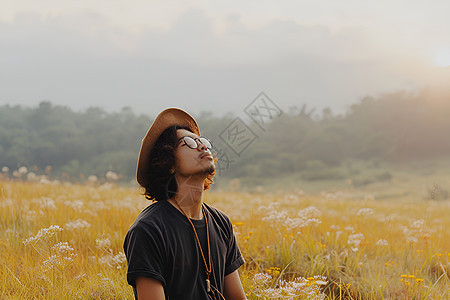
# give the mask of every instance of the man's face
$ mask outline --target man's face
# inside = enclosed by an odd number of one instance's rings
[[[175,171],[179,174],[185,176],[197,175],[204,174],[205,177],[215,171],[215,167],[214,160],[210,150],[203,144],[198,140],[199,137],[195,134],[187,130],[183,129],[178,129],[177,132],[178,144],[174,152],[175,158]],[[188,146],[184,141],[179,142],[182,138],[187,136],[193,138],[197,142],[197,147],[193,149]]]

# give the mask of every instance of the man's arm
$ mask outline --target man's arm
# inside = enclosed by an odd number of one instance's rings
[[[165,298],[164,290],[161,282],[155,279],[144,277],[139,277],[137,278],[136,279],[136,287],[138,298],[140,300],[164,300]]]
[[[238,270],[236,270],[224,277],[224,295],[227,300],[242,300],[247,299],[241,283],[239,275]]]

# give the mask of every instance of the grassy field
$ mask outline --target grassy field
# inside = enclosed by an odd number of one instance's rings
[[[204,193],[204,201],[226,212],[233,222],[237,239],[247,263],[239,270],[248,299],[448,299],[449,295],[450,200],[434,201],[426,200],[427,191],[417,194],[399,190],[382,192],[383,198],[354,188],[353,190],[324,192],[311,195],[302,191],[267,193],[236,193],[213,191]],[[0,299],[133,299],[132,288],[126,284],[126,262],[122,248],[124,235],[140,211],[149,204],[140,194],[141,190],[108,184],[98,185],[77,185],[66,183],[37,183],[0,180]]]

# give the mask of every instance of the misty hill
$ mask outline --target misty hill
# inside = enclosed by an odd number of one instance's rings
[[[377,98],[368,97],[355,104],[343,115],[334,115],[329,108],[315,114],[312,108],[294,107],[273,119],[262,130],[255,122],[245,121],[249,129],[255,136],[243,151],[237,152],[226,142],[225,134],[236,119],[233,115],[218,117],[205,112],[195,116],[200,126],[203,135],[211,139],[218,153],[218,175],[227,178],[246,178],[257,185],[259,180],[295,174],[304,180],[343,179],[352,172],[351,160],[358,160],[378,164],[382,162],[404,163],[409,161],[450,156],[450,94],[425,91],[419,94],[398,93],[385,95]],[[5,166],[12,170],[24,165],[38,174],[47,173],[51,176],[75,180],[83,179],[90,175],[103,176],[108,170],[120,174],[122,180],[133,180],[141,140],[156,114],[149,116],[135,113],[127,107],[116,113],[108,113],[99,108],[90,108],[84,111],[76,112],[66,107],[53,105],[49,102],[42,102],[38,107],[0,106],[0,168]],[[389,179],[389,174],[379,173],[380,178]]]

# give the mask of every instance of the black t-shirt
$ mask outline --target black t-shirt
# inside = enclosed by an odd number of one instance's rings
[[[175,300],[194,300],[209,299],[206,290],[206,279],[205,266],[193,230],[186,217],[169,202],[164,200],[153,203],[143,210],[130,228],[125,238],[124,249],[128,263],[127,281],[133,288],[137,299],[135,279],[140,276],[152,278],[160,281],[164,288],[166,299]],[[204,203],[208,222],[212,265],[212,271],[209,282],[223,294],[224,277],[239,268],[244,262],[235,239],[231,222],[224,213]],[[204,219],[199,220],[191,219],[196,229],[206,260],[208,260],[207,253],[206,228]]]

